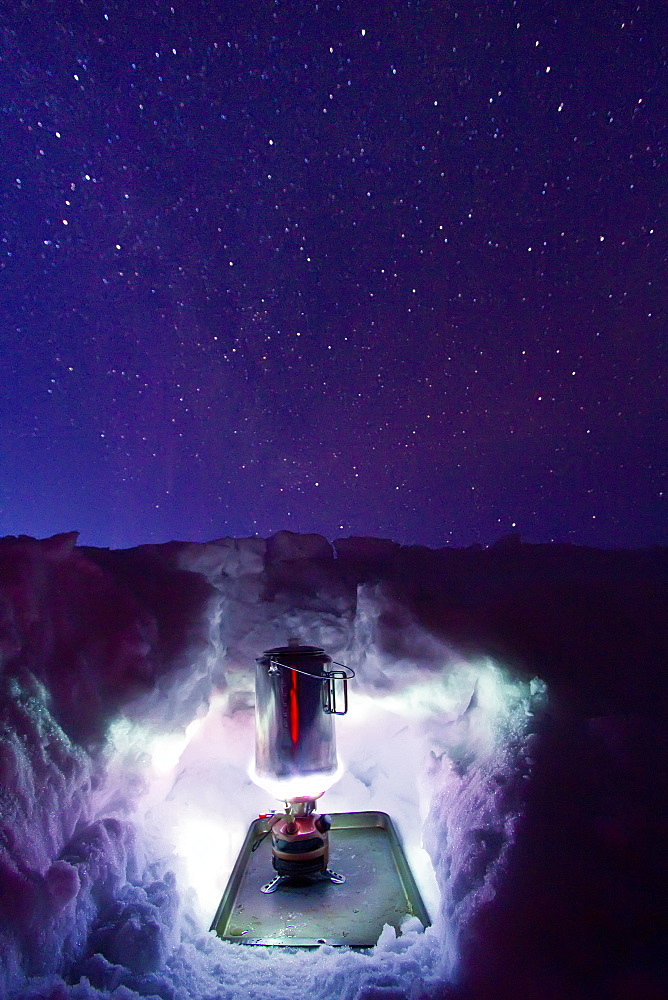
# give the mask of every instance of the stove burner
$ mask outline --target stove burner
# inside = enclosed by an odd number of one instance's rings
[[[323,814],[315,814],[315,800],[288,801],[285,814],[279,814],[272,821],[270,827],[272,839],[272,864],[277,874],[275,878],[261,887],[262,893],[272,893],[284,883],[318,880],[325,880],[337,884],[345,883],[345,877],[328,868],[330,816]]]

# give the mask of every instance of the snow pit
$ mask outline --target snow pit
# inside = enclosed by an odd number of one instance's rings
[[[41,543],[26,539],[0,541],[1,748],[0,761],[0,995],[13,998],[202,997],[284,1000],[298,988],[316,998],[490,997],[505,945],[502,933],[525,932],[545,904],[531,870],[548,845],[562,874],[569,866],[556,824],[545,827],[545,817],[557,812],[568,830],[598,809],[585,851],[619,850],[627,815],[622,805],[612,811],[587,791],[597,781],[595,769],[580,769],[581,805],[568,784],[587,752],[605,765],[636,767],[626,750],[632,730],[611,719],[594,720],[587,729],[568,721],[559,750],[551,750],[544,681],[510,669],[489,653],[459,651],[419,623],[395,588],[359,572],[358,553],[345,564],[309,537],[303,545],[273,544],[274,561],[262,560],[261,540],[147,547],[122,553],[76,549],[72,535]],[[354,668],[349,714],[336,722],[343,775],[321,800],[326,811],[381,810],[393,817],[433,923],[426,931],[409,920],[399,936],[387,926],[374,950],[363,953],[325,947],[309,952],[241,947],[220,941],[208,928],[249,824],[257,814],[277,806],[252,780],[254,658],[295,635]],[[521,960],[513,981],[533,989],[544,973],[518,945],[509,937]],[[561,755],[568,761],[568,781],[557,767]],[[571,869],[569,887],[583,888]]]

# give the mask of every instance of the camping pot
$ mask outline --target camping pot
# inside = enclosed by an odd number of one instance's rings
[[[305,779],[303,788],[313,788],[322,778],[321,794],[331,783],[337,773],[337,759],[333,715],[344,714],[347,708],[346,679],[353,671],[331,669],[332,660],[322,649],[312,646],[294,644],[267,650],[256,662],[256,703],[255,707],[256,737],[255,771],[258,782],[266,786],[286,785],[298,790],[300,779]]]

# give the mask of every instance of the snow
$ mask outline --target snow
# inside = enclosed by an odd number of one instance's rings
[[[665,686],[659,666],[665,656],[665,552],[606,553],[549,546],[500,545],[487,550],[433,551],[377,539],[327,540],[280,531],[273,539],[223,539],[202,545],[178,542],[118,552],[77,548],[75,533],[43,540],[0,539],[0,995],[15,998],[250,997],[284,1000],[298,990],[317,998],[592,996],[659,996],[665,973],[665,876],[649,865],[665,828]],[[386,926],[375,949],[364,954],[325,946],[314,951],[251,948],[222,942],[208,929],[244,836],[255,815],[277,805],[252,781],[254,660],[292,635],[354,668],[349,714],[335,721],[342,775],[321,800],[326,811],[383,810],[393,818],[433,922],[425,931],[414,918],[397,931]]]

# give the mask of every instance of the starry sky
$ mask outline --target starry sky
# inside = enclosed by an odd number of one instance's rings
[[[558,541],[609,547],[666,543],[666,206],[668,17],[663,3],[514,0],[323,2],[26,0],[4,6],[0,19],[0,533],[37,535],[80,529],[82,544],[110,546],[271,533],[283,528],[340,537],[359,533],[436,546],[486,544],[513,530],[529,541]]]

